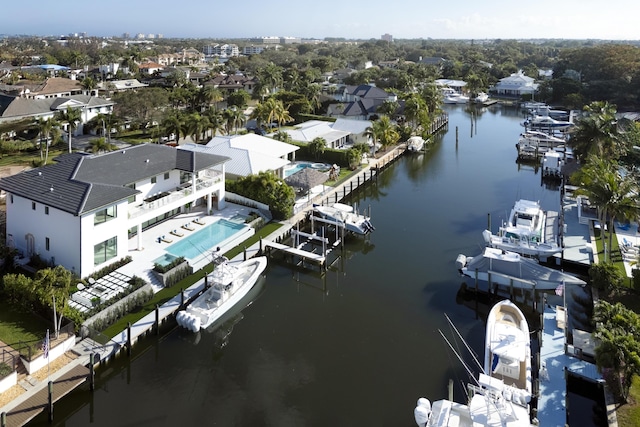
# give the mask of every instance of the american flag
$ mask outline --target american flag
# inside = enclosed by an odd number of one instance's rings
[[[44,355],[45,358],[48,358],[49,352],[50,343],[49,334],[49,330],[47,329],[46,333],[45,338],[42,344],[42,348]]]
[[[559,285],[555,290],[556,295],[561,296],[563,295],[564,289],[564,283],[563,283]]]

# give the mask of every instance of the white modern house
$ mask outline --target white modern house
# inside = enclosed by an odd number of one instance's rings
[[[223,156],[229,159],[225,166],[225,177],[231,179],[242,177],[266,171],[274,171],[278,177],[284,178],[284,170],[295,158],[295,153],[300,147],[266,137],[251,133],[243,135],[236,135],[216,136],[205,145],[197,144],[185,144],[180,147],[184,149],[202,153],[208,153]]]
[[[226,157],[154,144],[145,144],[99,155],[76,153],[64,154],[57,158],[55,163],[0,179],[0,188],[6,192],[6,243],[26,257],[37,255],[44,260],[64,267],[81,277],[85,277],[97,270],[129,254],[129,239],[137,239],[137,249],[142,250],[142,233],[152,232],[155,225],[197,206],[206,206],[207,210],[224,208],[225,192],[224,182]]]

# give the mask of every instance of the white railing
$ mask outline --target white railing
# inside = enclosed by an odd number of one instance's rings
[[[144,202],[140,205],[129,207],[129,218],[131,219],[155,210],[189,196],[193,194],[192,188],[188,187],[174,191],[163,197],[149,202]],[[222,174],[213,172],[214,173],[206,173],[210,178],[200,178],[196,180],[196,192],[207,189],[222,181]]]

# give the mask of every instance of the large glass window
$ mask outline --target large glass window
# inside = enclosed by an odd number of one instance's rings
[[[117,239],[118,238],[114,237],[109,239],[94,246],[94,265],[98,265],[116,257],[117,255]]]
[[[116,218],[116,206],[114,205],[102,210],[96,212],[94,219],[94,225],[103,223],[115,218]]]

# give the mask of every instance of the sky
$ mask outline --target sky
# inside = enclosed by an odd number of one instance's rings
[[[289,0],[257,0],[231,1],[193,0],[183,3],[173,0],[120,0],[79,2],[67,0],[47,1],[8,1],[3,4],[0,34],[60,35],[86,32],[90,36],[120,36],[124,34],[162,34],[167,38],[201,38],[224,39],[270,36],[312,38],[340,37],[348,39],[378,39],[384,34],[391,34],[394,39],[549,39],[583,39],[640,40],[640,27],[637,23],[640,9],[636,0],[613,0],[609,3],[598,0],[542,0],[530,1],[486,0],[453,0],[445,1],[413,0],[327,0],[312,2]]]

